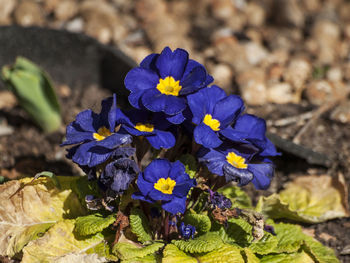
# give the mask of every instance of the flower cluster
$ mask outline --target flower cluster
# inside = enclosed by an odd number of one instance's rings
[[[178,216],[186,213],[188,205],[193,197],[191,189],[209,189],[209,203],[212,209],[230,209],[233,203],[224,196],[211,190],[212,185],[197,186],[197,182],[205,184],[207,174],[204,169],[198,169],[188,174],[188,164],[180,163],[181,155],[190,153],[195,156],[197,165],[205,165],[214,177],[223,177],[225,183],[236,182],[240,187],[252,182],[257,189],[265,189],[269,186],[274,170],[273,164],[269,158],[278,155],[274,146],[266,137],[266,125],[264,120],[253,115],[244,114],[244,101],[237,95],[226,95],[223,89],[215,85],[209,86],[214,80],[207,72],[203,65],[189,58],[188,53],[182,49],[171,50],[168,46],[159,54],[152,54],[146,57],[137,68],[132,69],[125,78],[125,88],[130,91],[128,101],[134,109],[126,111],[117,108],[117,99],[115,95],[102,101],[102,108],[99,114],[86,110],[78,114],[73,122],[68,125],[66,139],[62,146],[73,145],[68,151],[67,157],[80,166],[89,176],[90,180],[97,180],[98,185],[105,196],[117,198],[130,189],[132,199],[142,203],[141,207],[149,212],[163,210],[169,214],[156,216],[169,221],[169,216]],[[186,225],[182,222],[181,226],[177,226],[178,235],[186,239],[194,236],[196,231],[194,226]],[[166,237],[169,233],[166,230],[162,235]]]

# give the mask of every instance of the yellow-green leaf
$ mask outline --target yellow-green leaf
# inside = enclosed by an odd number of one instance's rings
[[[232,201],[233,208],[234,207],[236,207],[244,209],[248,208],[252,208],[252,202],[250,198],[247,194],[246,192],[245,192],[239,187],[231,185],[229,185],[218,190],[219,193],[223,194]]]
[[[71,185],[75,183],[78,177],[57,177],[60,183],[61,188],[57,188],[54,182],[49,178],[39,178],[33,181],[33,178],[26,178],[19,180],[10,181],[0,186],[0,255],[12,256],[18,252],[30,241],[42,236],[48,228],[64,218],[73,218],[77,216],[84,215],[86,211],[80,203],[76,195],[71,191]]]
[[[251,249],[247,248],[244,248],[242,251],[244,255],[245,259],[245,262],[248,263],[259,263],[260,261],[261,260],[257,257],[256,256]]]
[[[178,247],[172,244],[168,244],[165,248],[163,252],[163,256],[162,263],[179,263],[177,262],[186,263],[196,263],[198,262],[196,258],[193,257],[187,253],[177,248]]]
[[[261,258],[260,261],[262,263],[315,263],[313,259],[306,253],[303,251],[299,252],[301,253],[293,253],[289,254],[285,253],[281,254],[273,254],[267,255]]]
[[[224,245],[219,249],[215,249],[215,250],[204,255],[196,256],[196,258],[200,261],[198,262],[213,263],[245,263],[245,262],[241,254],[241,250],[237,247],[230,245]]]
[[[332,249],[322,245],[322,244],[311,237],[307,236],[305,236],[305,245],[304,247],[305,251],[309,253],[317,262],[318,263],[339,263],[339,261],[336,257],[334,252]]]
[[[196,238],[187,240],[172,240],[173,245],[174,244],[180,249],[186,252],[193,253],[200,253],[209,252],[217,249],[224,245],[221,238],[218,234],[210,232]]]
[[[25,263],[40,262],[44,263],[49,262],[53,262],[61,258],[63,259],[69,255],[72,254],[82,255],[87,254],[88,250],[105,242],[104,237],[101,233],[95,234],[97,235],[86,237],[88,238],[76,237],[73,233],[74,226],[75,224],[75,220],[65,220],[57,223],[51,228],[41,237],[33,241],[29,242],[27,246],[23,250],[23,257],[22,262]],[[98,255],[102,257],[106,255]]]
[[[97,213],[90,215],[76,218],[75,227],[74,231],[80,235],[84,236],[94,234],[100,232],[104,229],[106,228],[114,222],[115,222],[115,215],[112,214],[108,216],[104,217],[103,215]]]
[[[346,197],[344,194],[346,191],[346,186],[344,182],[341,178],[324,175],[325,176],[302,176],[298,177],[291,183],[287,184],[286,189],[280,192],[280,194],[274,194],[268,197],[261,197],[257,206],[257,211],[263,213],[268,217],[273,219],[284,218],[302,222],[313,223],[323,222],[330,219],[349,216],[348,206]]]
[[[164,244],[159,242],[154,243],[147,246],[141,247],[143,246],[137,246],[131,243],[121,242],[114,245],[113,249],[113,253],[117,255],[118,255],[119,258],[123,260],[127,260],[135,258],[142,258],[148,255],[152,254],[156,252],[164,246]]]

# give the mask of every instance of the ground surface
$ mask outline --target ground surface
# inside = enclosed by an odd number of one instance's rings
[[[241,94],[247,104],[247,111],[265,118],[270,132],[324,155],[330,160],[328,164],[312,165],[296,154],[289,154],[282,148],[283,156],[277,159],[276,176],[269,191],[258,193],[248,187],[248,191],[255,200],[258,195],[279,191],[285,183],[299,175],[316,174],[343,174],[348,185],[350,184],[350,101],[349,97],[350,71],[350,2],[337,0],[284,1],[278,0],[192,0],[165,1],[161,0],[114,1],[28,0],[0,0],[0,24],[37,25],[89,34],[104,43],[116,46],[138,62],[150,52],[159,52],[165,45],[186,48],[193,58],[204,64],[220,86],[228,92]],[[64,135],[64,127],[53,135],[43,135],[33,124],[8,93],[0,90],[0,131],[9,131],[0,136],[0,174],[12,178],[24,173],[31,175],[43,170],[50,170],[59,174],[79,173],[78,169],[65,159],[65,151],[58,146]],[[99,89],[93,85],[82,88],[71,87],[56,83],[56,88],[62,107],[65,125],[69,123],[79,111],[89,108],[98,109],[101,99],[109,95],[109,91]],[[342,262],[350,262],[350,255],[340,255],[345,247],[350,245],[350,219],[338,219],[324,223],[305,227],[327,246],[333,247]]]

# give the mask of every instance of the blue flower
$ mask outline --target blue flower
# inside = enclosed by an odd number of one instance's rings
[[[167,46],[160,54],[152,54],[148,56],[141,62],[140,66],[131,70],[127,75],[125,79],[125,85],[127,89],[131,91],[129,97],[129,101],[132,106],[138,109],[142,109],[144,107],[153,112],[164,112],[169,116],[168,120],[176,124],[181,123],[184,119],[181,112],[187,107],[186,96],[206,86],[213,81],[212,77],[208,75],[203,65],[193,60],[189,59],[188,53],[182,49],[177,49],[173,51]]]
[[[158,200],[162,201],[162,208],[167,211],[173,214],[184,213],[186,208],[186,198],[190,189],[196,185],[195,179],[191,179],[185,171],[184,165],[179,161],[172,163],[165,159],[155,159],[145,169],[143,173],[140,173],[137,180],[137,184],[140,191],[132,195],[132,199],[138,199],[152,203]]]
[[[214,192],[210,189],[208,189],[209,193],[209,198],[210,206],[211,204],[214,208],[217,207],[221,209],[228,209],[232,207],[232,203],[230,199],[224,196],[224,195],[217,192]]]
[[[219,146],[222,142],[219,137],[219,134],[229,127],[237,117],[244,109],[244,104],[242,100],[239,96],[235,95],[226,96],[224,90],[214,85],[213,86],[202,89],[196,93],[188,96],[188,103],[193,115],[192,122],[197,125],[194,130],[194,138],[197,143],[209,148],[214,148]]]
[[[276,149],[272,142],[265,136],[266,130],[266,124],[265,120],[256,116],[249,114],[245,114],[240,116],[239,116],[233,126],[228,128],[221,132],[222,135],[228,139],[235,142],[252,144],[260,150],[259,154],[261,157],[274,156],[281,155],[276,150]]]
[[[111,189],[117,195],[121,194],[128,189],[130,184],[136,177],[139,172],[139,169],[137,165],[134,161],[127,158],[121,158],[111,162],[107,164],[104,170],[98,180],[98,183],[102,190],[107,191],[107,189]]]
[[[144,136],[154,148],[158,149],[163,148],[172,148],[175,144],[176,140],[172,132],[166,130],[171,126],[171,123],[167,121],[162,113],[153,113],[141,110],[132,110],[134,111],[127,112],[126,115],[128,118],[124,120],[125,125],[122,126],[129,134],[136,136]]]
[[[117,108],[116,101],[116,95],[113,96],[102,101],[102,108],[100,114],[95,113],[91,110],[86,110],[80,113],[76,116],[76,120],[69,124],[66,129],[66,141],[61,144],[61,146],[77,144],[68,150],[67,157],[72,159],[73,161],[81,166],[93,167],[104,162],[111,157],[117,148],[121,145],[131,143],[132,139],[131,135],[118,133],[119,127],[116,127],[116,122],[117,118],[121,118],[122,112]]]
[[[252,182],[257,189],[267,189],[269,186],[274,173],[274,167],[269,159],[261,157],[257,154],[259,150],[252,145],[248,144],[232,145],[226,143],[215,149],[208,149],[203,147],[199,150],[198,154],[200,162],[204,162],[211,172],[220,176],[225,176],[226,181],[238,181],[238,186],[243,186],[251,182]]]
[[[185,223],[183,221],[180,226],[180,235],[185,239],[187,239],[192,238],[193,240],[196,230],[197,229],[193,226],[189,224],[187,225],[183,224]]]

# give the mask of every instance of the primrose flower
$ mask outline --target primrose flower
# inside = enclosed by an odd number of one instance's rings
[[[155,159],[145,169],[143,173],[140,173],[137,180],[137,184],[140,191],[132,195],[132,199],[137,199],[153,203],[158,200],[162,202],[162,208],[167,211],[173,214],[184,213],[186,208],[186,198],[190,189],[196,185],[195,179],[191,179],[185,171],[184,165],[179,161],[172,163],[165,159]]]
[[[167,121],[162,113],[153,113],[141,110],[134,110],[126,113],[127,118],[124,120],[125,124],[123,127],[129,134],[136,136],[144,136],[154,148],[158,149],[163,148],[172,148],[175,144],[176,140],[172,132],[166,130],[171,126],[171,123]]]
[[[240,143],[248,143],[252,144],[260,150],[259,155],[263,157],[281,155],[276,150],[276,149],[272,142],[265,136],[266,130],[266,124],[265,120],[256,116],[249,114],[245,114],[240,116],[239,116],[233,126],[228,128],[221,132],[223,136],[232,141]]]
[[[192,122],[197,125],[194,130],[194,138],[197,143],[209,148],[214,148],[219,146],[222,142],[218,136],[228,128],[244,109],[244,104],[242,100],[239,96],[235,95],[226,96],[225,91],[214,85],[213,86],[202,89],[196,93],[188,96],[188,104],[193,115]]]
[[[180,235],[185,239],[187,239],[192,238],[193,240],[196,230],[197,229],[193,226],[189,224],[187,225],[183,224],[185,223],[183,221],[180,226]]]
[[[167,46],[160,54],[152,54],[148,56],[141,62],[140,66],[131,70],[127,75],[125,79],[125,85],[127,89],[131,91],[129,97],[129,101],[132,106],[138,109],[142,109],[144,107],[153,112],[165,112],[168,116],[168,120],[176,124],[181,123],[184,119],[181,112],[187,107],[186,96],[206,86],[213,81],[212,76],[208,75],[203,65],[193,60],[189,59],[188,53],[182,49],[177,49],[173,51]]]
[[[267,189],[273,176],[274,171],[274,167],[270,160],[266,158],[262,158],[257,155],[258,149],[251,145],[247,144],[233,145],[226,143],[215,149],[208,149],[203,147],[199,150],[198,154],[200,162],[204,162],[211,172],[220,176],[225,176],[226,181],[238,181],[238,186],[243,186],[251,182],[253,183],[256,189]]]
[[[116,195],[121,194],[127,190],[132,180],[134,180],[139,172],[139,169],[135,161],[131,160],[127,158],[121,158],[108,163],[106,166],[100,177],[98,179],[98,184],[105,192],[108,188],[114,191]]]
[[[226,208],[228,209],[232,207],[232,203],[230,199],[224,196],[224,195],[217,192],[214,192],[210,189],[208,189],[209,193],[209,197],[210,203],[214,208],[217,207],[221,209],[225,209]]]
[[[116,101],[116,95],[113,96],[102,101],[102,108],[100,114],[96,114],[91,110],[86,110],[80,113],[76,116],[76,120],[69,124],[66,129],[66,141],[61,144],[61,146],[70,145],[77,145],[67,150],[68,152],[67,157],[72,159],[73,161],[81,166],[93,167],[104,162],[113,155],[116,149],[121,145],[131,143],[132,139],[131,135],[118,133],[119,126],[116,126],[116,122],[117,118],[121,118],[122,112],[117,108]]]

